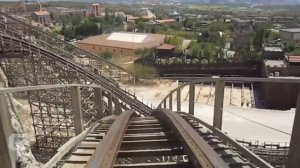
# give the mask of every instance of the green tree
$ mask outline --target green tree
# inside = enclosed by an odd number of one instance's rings
[[[293,41],[289,41],[285,43],[285,50],[288,52],[293,52],[296,48],[300,47]]]
[[[152,34],[155,34],[157,30],[156,29],[155,27],[151,27],[150,31],[151,31]]]
[[[128,70],[136,76],[137,80],[140,78],[142,78],[151,79],[155,77],[157,73],[156,69],[154,67],[140,64],[132,64],[132,65],[128,67]]]
[[[267,40],[269,39],[271,34],[271,30],[266,30],[264,33],[264,39]]]
[[[108,51],[104,52],[100,54],[104,59],[111,60],[112,58],[112,53]]]
[[[262,29],[258,29],[256,32],[252,43],[254,50],[258,52],[261,51],[262,46],[263,42],[263,39],[265,30],[261,28]]]
[[[192,29],[194,25],[194,22],[192,20],[188,19],[185,24],[185,28],[188,29]]]
[[[206,43],[208,42],[202,44],[203,54],[204,57],[207,58],[208,62],[211,63],[216,63],[218,58],[217,54],[217,50],[216,45],[215,45],[212,43]]]
[[[176,46],[176,48],[177,52],[181,52],[181,48],[182,42],[183,41],[181,37],[177,36],[167,36],[166,38],[165,36],[164,42],[168,44],[170,44]]]
[[[280,34],[277,32],[271,32],[270,34],[270,38],[269,36],[270,40],[276,40],[280,38]]]
[[[84,22],[79,25],[76,29],[75,34],[76,32],[76,35],[88,36],[89,35],[95,35],[100,34],[100,27],[95,23],[88,20],[85,20]]]
[[[145,22],[141,21],[140,20],[137,24],[137,28],[139,31],[143,31],[145,28]]]
[[[69,28],[63,27],[61,31],[61,34],[64,35],[65,39],[68,40],[74,39],[75,35],[75,33],[73,29]]]
[[[199,59],[200,61],[202,58],[202,53],[201,55],[202,51],[202,48],[200,44],[195,42],[192,42],[190,46],[189,52],[189,56],[190,54],[191,56]]]
[[[70,15],[72,26],[79,26],[81,23],[83,19],[81,14],[72,14]]]
[[[143,49],[138,49],[135,53],[141,57],[150,57],[154,56],[155,52],[155,49],[153,48],[145,48]]]
[[[107,23],[109,20],[109,9],[107,8],[105,8],[105,14],[104,19]]]

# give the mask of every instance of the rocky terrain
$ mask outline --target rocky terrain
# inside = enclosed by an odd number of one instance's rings
[[[26,120],[28,119],[18,117],[27,109],[24,110],[23,106],[21,106],[19,102],[18,103],[11,93],[10,95],[6,95],[7,104],[8,104],[11,117],[11,122],[15,132],[15,136],[10,139],[14,140],[14,143],[15,147],[17,156],[18,167],[26,168],[30,168],[41,167],[42,165],[38,162],[37,162],[32,153],[30,148],[30,144],[29,141],[23,131],[33,126],[26,125],[22,125],[20,121],[21,120]],[[0,86],[1,88],[6,87],[8,86],[6,77],[2,70],[0,68]]]

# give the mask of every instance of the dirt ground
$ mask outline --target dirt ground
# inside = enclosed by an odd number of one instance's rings
[[[122,86],[132,93],[136,93],[139,98],[148,100],[151,102],[157,102],[152,104],[159,105],[158,101],[163,100],[166,95],[172,90],[176,88],[181,84],[175,81],[165,80],[153,80],[152,85],[142,86],[144,85],[138,85],[135,87],[131,85]],[[251,107],[255,104],[251,104],[251,89],[248,87],[243,87],[245,88],[235,86],[231,87],[232,86],[226,86],[224,96],[224,106],[227,107],[231,106],[240,107]],[[195,102],[203,104],[212,105],[214,104],[215,90],[215,86],[212,84],[197,84],[195,87]],[[181,102],[189,102],[189,86],[185,86],[181,91]],[[173,101],[177,100],[176,93],[173,96]]]

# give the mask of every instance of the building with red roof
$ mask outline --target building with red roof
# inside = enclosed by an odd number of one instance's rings
[[[34,21],[44,24],[45,23],[49,23],[51,21],[50,14],[48,11],[35,11],[37,12],[33,12],[31,16]]]

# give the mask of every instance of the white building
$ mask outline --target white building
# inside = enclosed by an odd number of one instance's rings
[[[288,29],[281,29],[279,33],[280,33],[280,35],[281,39],[285,40],[289,40],[298,41],[300,40],[300,28],[290,28]]]

